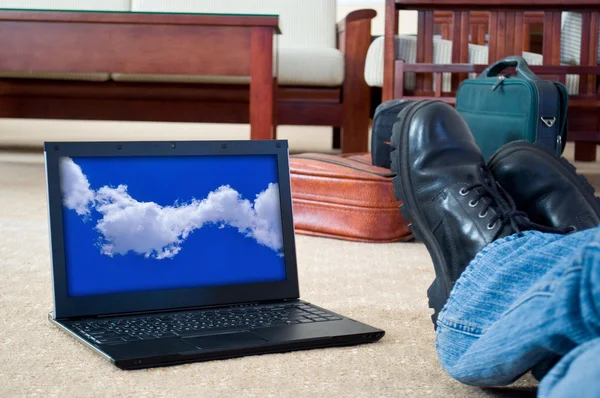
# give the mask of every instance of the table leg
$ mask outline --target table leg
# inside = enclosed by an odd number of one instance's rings
[[[272,139],[277,139],[277,128],[279,124],[278,111],[278,84],[277,77],[273,77],[273,83],[272,81],[273,89],[273,108],[272,106],[273,111],[272,134]]]
[[[251,140],[257,140],[274,139],[273,118],[274,101],[273,100],[274,87],[273,70],[273,29],[258,27],[251,30],[250,98],[250,116]]]

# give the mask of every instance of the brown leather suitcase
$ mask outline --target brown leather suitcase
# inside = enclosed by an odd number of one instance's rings
[[[308,153],[290,156],[290,165],[295,231],[300,234],[326,237],[365,242],[390,242],[411,240],[412,236],[398,209],[400,202],[395,199],[392,184],[393,173],[389,170],[371,165],[371,154],[334,155]]]

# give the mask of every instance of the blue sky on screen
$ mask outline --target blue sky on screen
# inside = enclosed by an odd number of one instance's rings
[[[63,218],[69,294],[73,296],[94,295],[137,291],[280,281],[285,279],[276,156],[270,155],[252,156],[146,157],[101,157],[61,158],[59,164],[63,205]]]

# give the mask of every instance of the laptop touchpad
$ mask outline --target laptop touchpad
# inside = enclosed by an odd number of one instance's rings
[[[222,334],[197,337],[185,338],[184,341],[197,347],[203,349],[208,349],[224,347],[245,346],[259,345],[268,341],[250,332],[238,332],[236,333],[226,333]]]

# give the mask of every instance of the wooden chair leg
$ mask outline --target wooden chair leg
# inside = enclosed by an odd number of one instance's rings
[[[341,127],[333,127],[333,146],[332,144],[333,149],[341,149]]]
[[[375,15],[374,11],[365,18],[351,18],[352,14],[347,16],[343,34],[343,44],[342,49],[345,60],[345,74],[342,92],[343,113],[342,118],[341,148],[343,153],[364,152],[368,151],[368,132],[371,101],[370,97],[371,91],[364,78],[366,56],[372,40],[371,33],[371,20]]]
[[[342,153],[349,153],[368,152],[369,116],[368,107],[362,107],[363,109],[352,107],[351,110],[345,109],[344,112],[344,125],[342,126],[341,137],[341,145]]]
[[[272,136],[273,134],[273,139],[277,139],[277,128],[279,123],[278,100],[279,87],[278,86],[278,81],[276,77],[274,77],[273,80],[273,123],[272,127],[273,131]]]
[[[574,159],[577,161],[588,161],[592,162],[596,160],[596,150],[597,144],[593,142],[589,142],[575,141],[575,152]]]

